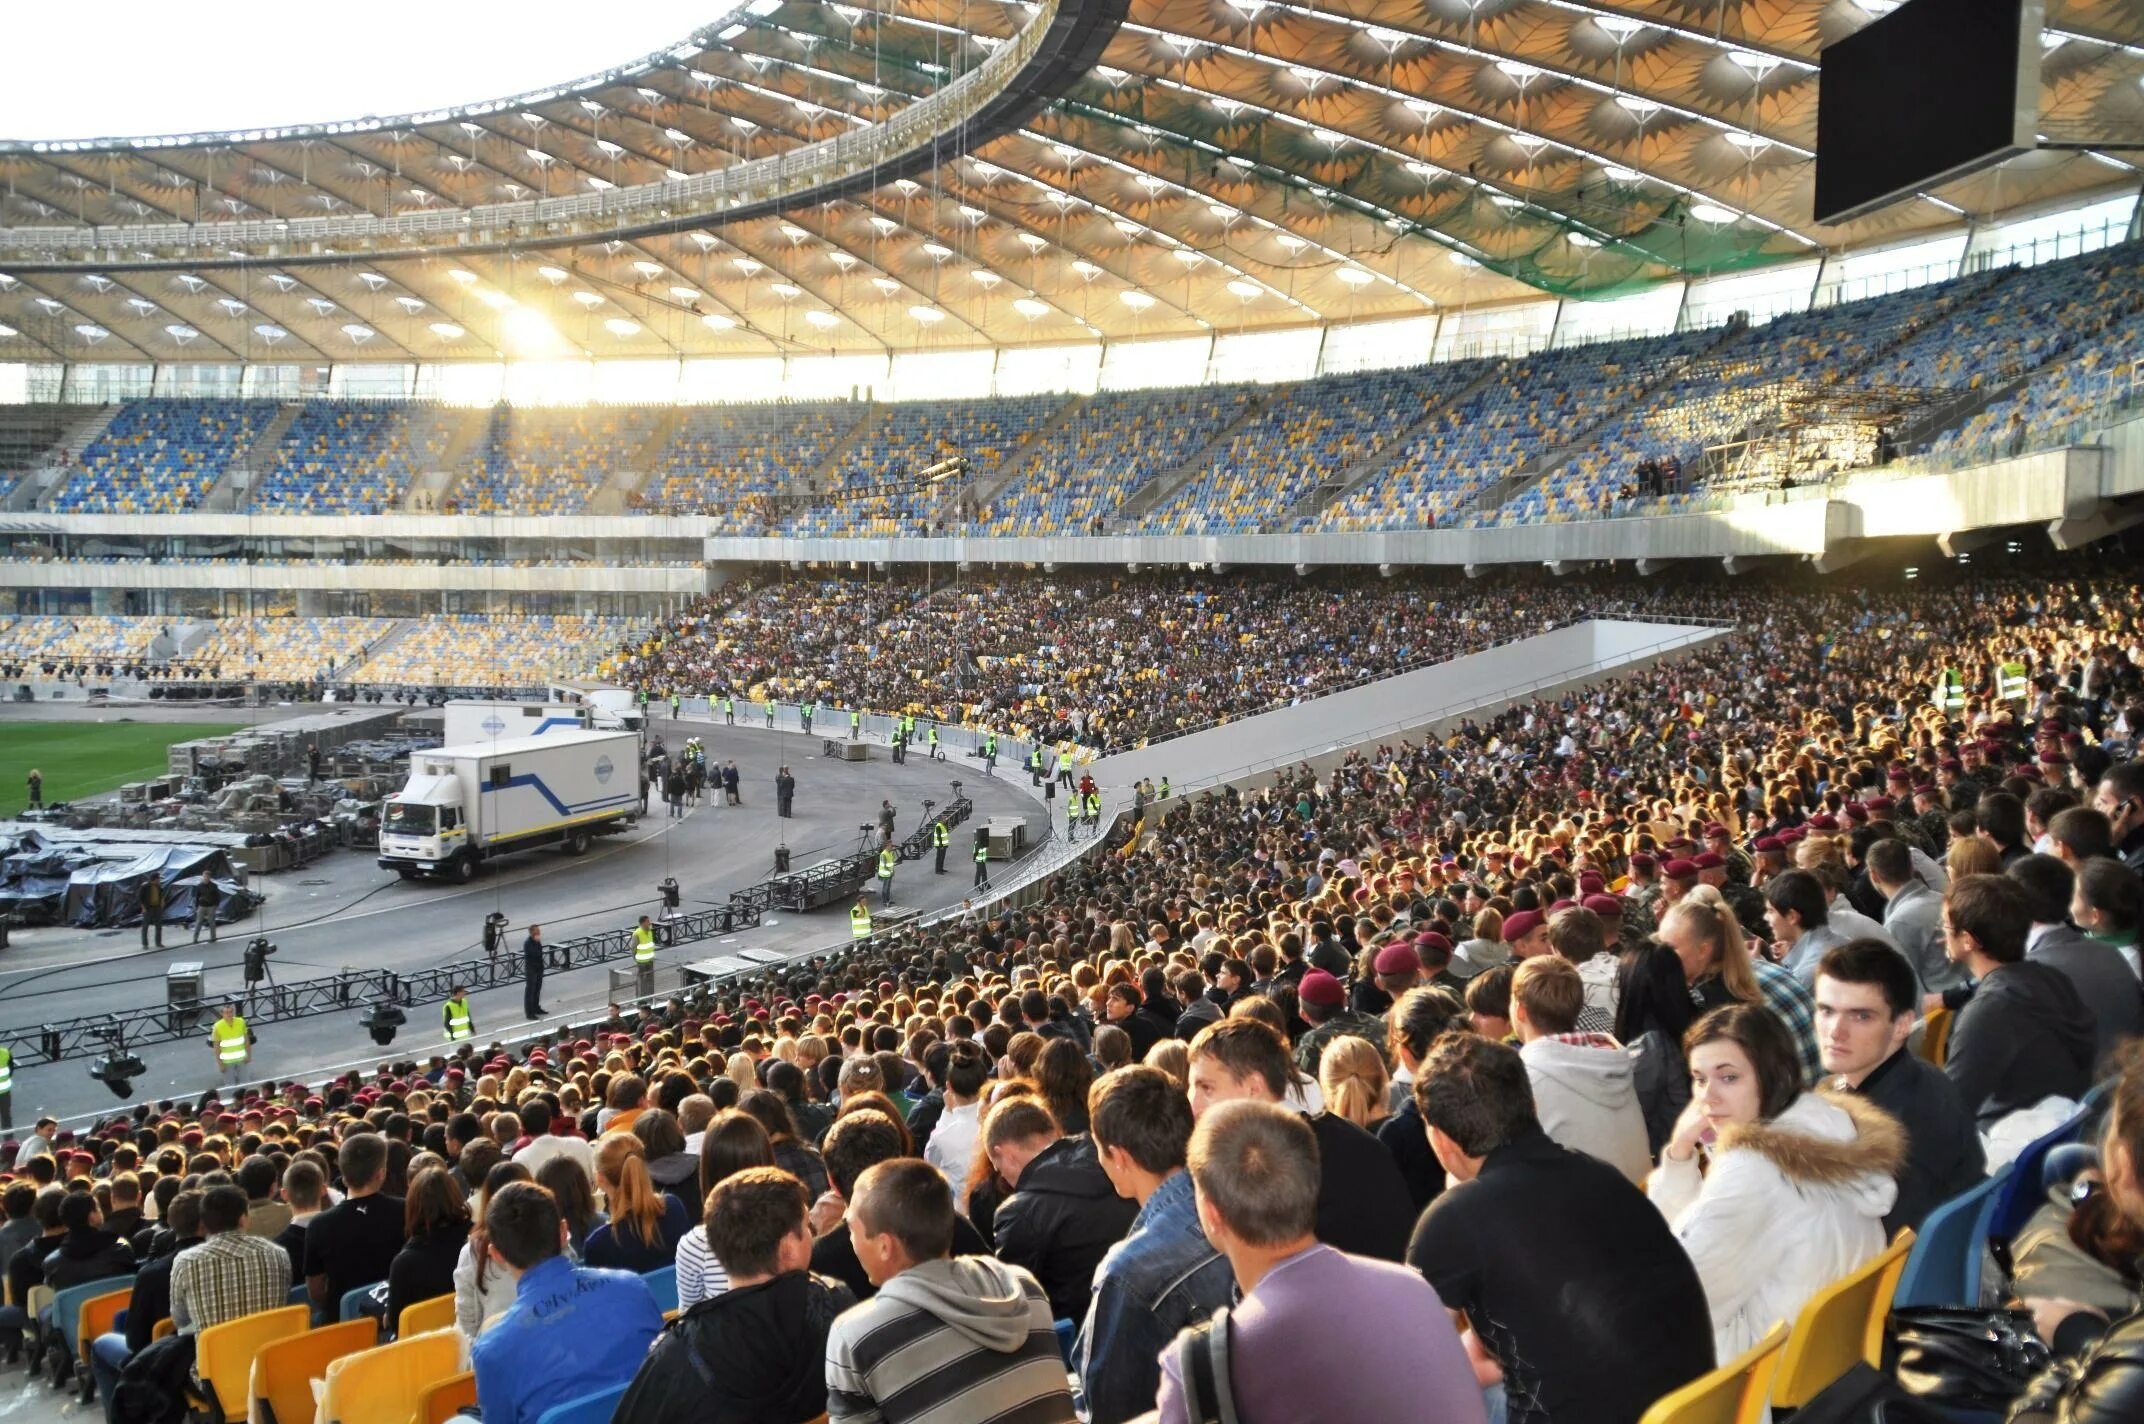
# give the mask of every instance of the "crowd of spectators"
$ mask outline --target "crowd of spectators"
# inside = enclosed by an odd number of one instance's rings
[[[965,576],[938,587],[906,576],[754,579],[731,583],[598,664],[598,674],[651,693],[813,702],[983,725],[1096,747],[1120,747],[1286,704],[1547,629],[1629,597],[1577,582],[1550,586],[1499,577],[1473,583],[1452,575],[1324,574],[1303,578],[1250,571],[1217,575],[1059,572]]]
[[[273,1239],[317,1305],[378,1281],[384,1318],[418,1295],[453,1292],[486,1419],[522,1424],[573,1393],[625,1386],[618,1421],[1073,1418],[1057,1321],[1091,1421],[1207,1419],[1222,1387],[1243,1419],[1624,1420],[1753,1341],[1986,1173],[2014,1129],[2066,1113],[2111,1078],[2093,1190],[2068,1196],[2013,1269],[2058,1362],[2026,1391],[2019,1419],[2118,1418],[2144,1394],[2144,1325],[2123,1245],[2144,1229],[2144,1004],[2136,953],[2144,837],[2144,630],[2126,569],[2059,569],[1848,590],[1748,582],[1664,590],[1735,620],[1732,633],[1676,661],[1468,721],[1441,738],[1357,749],[1335,767],[1148,807],[1022,906],[874,937],[855,948],[547,1037],[203,1102],[150,1104],[68,1135],[45,1121],[15,1151],[0,1244],[15,1291],[146,1261],[127,1329],[168,1308],[182,1339],[266,1294],[266,1253],[188,1244],[240,1232]],[[156,1347],[100,1341],[118,1422]],[[631,1271],[672,1264],[683,1314],[665,1327]],[[1949,1057],[1938,1067],[1911,1040],[1937,1014],[1949,1015]]]

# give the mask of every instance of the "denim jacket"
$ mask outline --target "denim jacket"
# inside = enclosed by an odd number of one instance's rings
[[[1207,1241],[1198,1222],[1190,1174],[1179,1169],[1164,1180],[1137,1215],[1127,1236],[1110,1249],[1095,1273],[1093,1297],[1075,1350],[1092,1424],[1118,1424],[1154,1409],[1160,1376],[1159,1356],[1181,1329],[1201,1321],[1233,1299],[1234,1277],[1228,1261]]]

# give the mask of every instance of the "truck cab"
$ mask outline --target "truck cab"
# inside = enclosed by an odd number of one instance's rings
[[[379,845],[381,857],[392,857],[400,863],[396,867],[406,880],[453,865],[460,878],[468,878],[462,867],[473,873],[474,858],[462,854],[468,846],[468,830],[460,783],[455,776],[414,776],[406,787],[383,802]]]

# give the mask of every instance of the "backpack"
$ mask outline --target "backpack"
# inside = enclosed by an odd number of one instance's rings
[[[1187,1421],[1191,1424],[1240,1424],[1235,1405],[1229,1364],[1228,1309],[1216,1309],[1208,1319],[1184,1331],[1176,1347]]]

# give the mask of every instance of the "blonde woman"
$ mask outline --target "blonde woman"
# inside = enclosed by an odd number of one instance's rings
[[[1815,1034],[1815,1005],[1810,989],[1779,964],[1753,956],[1736,916],[1715,887],[1699,885],[1665,914],[1658,929],[1658,938],[1679,960],[1691,994],[1703,1011],[1739,1003],[1770,1008],[1794,1042],[1808,1081],[1814,1082],[1822,1072]]]
[[[1390,1078],[1379,1050],[1370,1041],[1345,1033],[1331,1040],[1321,1056],[1318,1077],[1327,1110],[1372,1133],[1388,1114]]]

